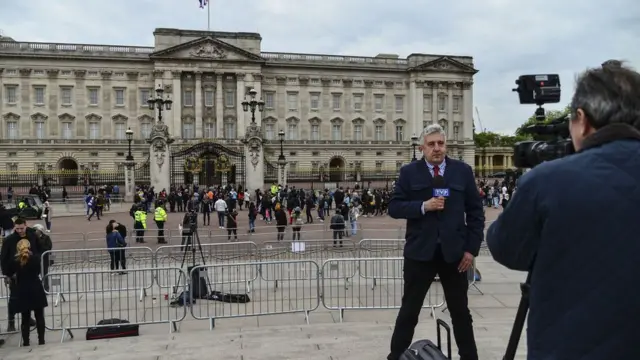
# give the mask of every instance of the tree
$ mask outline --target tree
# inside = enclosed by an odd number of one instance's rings
[[[486,131],[474,134],[474,141],[476,146],[480,148],[491,147],[512,147],[516,143],[520,141],[528,140],[529,138],[524,135],[517,135],[513,136],[507,135],[501,135],[497,133]]]
[[[546,111],[546,119],[541,123],[545,124],[549,123],[549,122],[565,115],[571,110],[568,104],[564,109],[560,110],[550,110]],[[515,132],[516,136],[524,136],[529,137],[525,132],[525,128],[529,126],[540,122],[536,120],[535,115],[530,116],[526,122],[521,125]],[[537,136],[533,136],[534,140]]]

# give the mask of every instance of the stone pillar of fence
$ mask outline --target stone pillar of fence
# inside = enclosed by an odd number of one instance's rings
[[[169,191],[170,187],[170,178],[171,174],[170,165],[171,157],[170,146],[174,139],[170,137],[168,126],[162,122],[157,122],[153,127],[148,141],[150,144],[150,182],[152,187],[158,192],[164,190]]]
[[[260,128],[257,124],[252,122],[247,128],[245,135],[244,143],[246,187],[249,191],[253,191],[256,189],[263,189],[264,185],[264,165],[263,142]]]

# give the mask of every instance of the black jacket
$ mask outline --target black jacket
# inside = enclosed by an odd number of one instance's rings
[[[4,239],[0,252],[0,267],[4,276],[11,277],[16,273],[15,263],[15,256],[17,252],[17,244],[22,238],[15,232]],[[32,253],[40,257],[43,251],[40,245],[41,243],[38,239],[34,229],[30,228],[27,228],[26,233],[26,238],[30,241]]]

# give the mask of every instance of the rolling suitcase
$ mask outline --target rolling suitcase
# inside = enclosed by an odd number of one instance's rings
[[[97,325],[102,325],[100,326],[87,329],[86,340],[90,340],[107,339],[124,337],[139,336],[139,325],[131,325],[128,320],[117,319],[108,319],[100,320]]]
[[[439,360],[452,359],[451,340],[451,333],[450,328],[447,323],[440,319],[437,319],[437,345],[429,340],[420,340],[413,343],[400,358],[400,360]],[[441,328],[445,328],[447,339],[447,355],[446,357],[442,351],[442,345]]]

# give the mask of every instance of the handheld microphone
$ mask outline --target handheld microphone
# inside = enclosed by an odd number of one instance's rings
[[[445,198],[449,197],[450,191],[450,189],[446,186],[444,178],[439,175],[434,177],[433,182],[433,197],[445,197]]]

